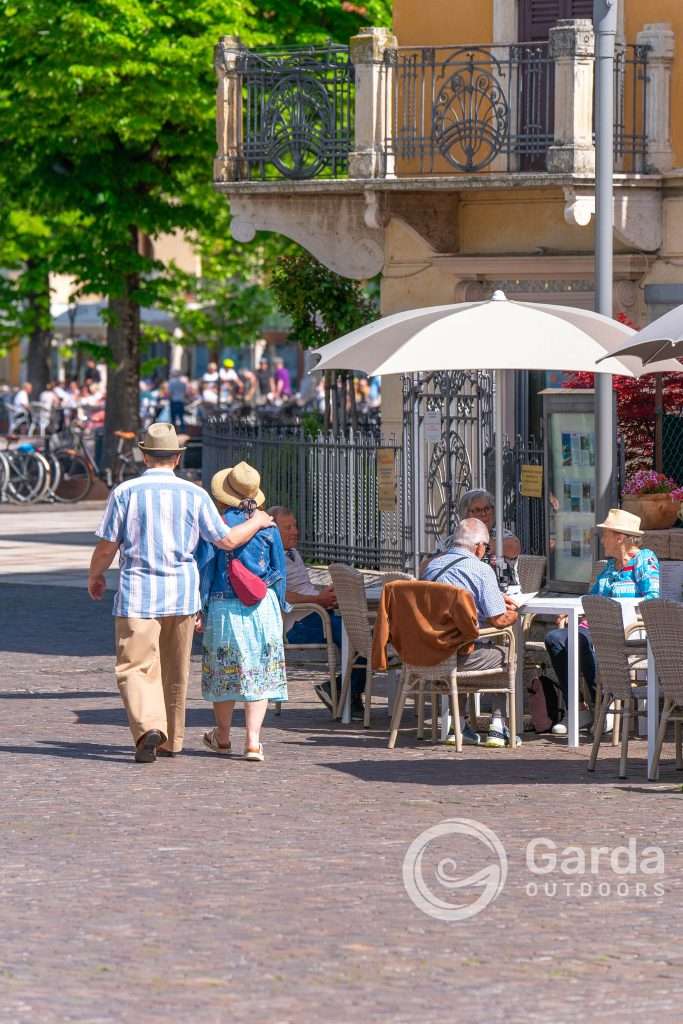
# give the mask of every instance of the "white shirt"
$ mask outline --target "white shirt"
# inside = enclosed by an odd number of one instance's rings
[[[30,402],[28,394],[26,390],[22,388],[16,394],[13,401],[13,408],[18,411],[30,408]]]
[[[300,554],[297,549],[292,548],[285,552],[286,558],[286,588],[297,593],[307,595],[317,595],[319,591],[317,587],[313,584],[310,578],[309,572]]]

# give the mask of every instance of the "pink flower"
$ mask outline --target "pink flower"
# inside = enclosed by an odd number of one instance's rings
[[[674,500],[682,500],[676,495],[683,494],[683,488],[678,486],[677,482],[663,474],[652,470],[639,470],[625,482],[623,493],[627,495],[671,494]]]

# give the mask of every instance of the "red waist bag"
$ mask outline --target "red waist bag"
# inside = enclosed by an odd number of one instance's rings
[[[235,594],[241,602],[247,606],[254,606],[261,602],[266,595],[268,589],[263,580],[248,569],[238,558],[230,556],[228,573],[230,583]]]

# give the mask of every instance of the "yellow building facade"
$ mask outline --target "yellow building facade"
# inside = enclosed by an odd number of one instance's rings
[[[218,99],[215,186],[231,202],[233,236],[246,242],[261,228],[290,236],[335,271],[360,280],[380,273],[382,312],[484,298],[500,287],[510,296],[592,308],[594,300],[595,155],[593,129],[595,42],[589,0],[394,0],[393,29],[363,29],[349,43],[350,84],[344,92],[344,50],[314,54],[255,55],[243,50],[236,39],[223,39],[217,48]],[[683,4],[678,0],[621,0],[616,50],[615,97],[614,312],[641,324],[683,300]],[[399,380],[383,380],[383,429],[400,437],[405,411]],[[508,433],[536,427],[519,410],[519,390],[506,398]],[[546,382],[526,382],[533,392]]]

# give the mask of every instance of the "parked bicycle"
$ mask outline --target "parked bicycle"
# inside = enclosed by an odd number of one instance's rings
[[[47,495],[52,484],[54,467],[51,462],[30,443],[16,435],[10,435],[2,439],[5,446],[0,451],[0,499],[16,504],[29,504],[40,500]]]
[[[59,464],[60,473],[59,484],[53,492],[55,500],[72,504],[86,499],[96,479],[102,479],[110,489],[125,480],[139,475],[143,465],[142,458],[135,443],[136,436],[134,432],[116,431],[117,449],[113,466],[103,471],[100,470],[85,441],[83,428],[76,424],[71,424],[72,441],[71,445],[52,448],[52,455]]]

